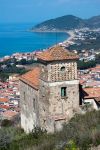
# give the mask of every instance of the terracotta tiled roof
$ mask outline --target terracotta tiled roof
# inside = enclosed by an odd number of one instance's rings
[[[99,103],[100,105],[100,97],[96,98],[95,97],[95,101]]]
[[[79,81],[80,84],[84,84],[86,81],[81,79]]]
[[[96,98],[100,97],[100,88],[98,87],[96,88],[84,88],[84,92],[85,98]]]
[[[53,47],[47,50],[37,54],[37,58],[41,60],[47,61],[62,60],[67,60],[78,59],[78,56],[77,55],[73,53],[68,51],[69,50],[66,50],[62,47],[58,46],[54,46],[56,47]]]
[[[38,89],[39,85],[40,69],[39,67],[35,67],[32,71],[30,71],[27,73],[21,76],[20,80],[31,86],[36,89]]]
[[[6,110],[3,114],[3,117],[10,118],[14,117],[14,116],[18,115],[18,112],[13,111],[9,110],[7,112]]]
[[[92,70],[96,70],[96,69],[100,70],[100,65],[97,65],[96,67],[89,69]]]
[[[10,101],[6,98],[0,98],[0,102],[7,102]]]
[[[9,109],[10,107],[6,105],[0,105],[0,108]]]
[[[91,73],[100,73],[100,65],[95,66],[97,67],[91,68],[90,69]]]

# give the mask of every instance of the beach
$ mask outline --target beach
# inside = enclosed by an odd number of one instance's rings
[[[72,40],[75,36],[74,30],[70,30],[72,31],[67,31],[67,34],[69,34],[69,38],[65,41],[67,42]]]

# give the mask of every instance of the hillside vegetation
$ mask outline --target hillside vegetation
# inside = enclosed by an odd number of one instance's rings
[[[91,147],[100,145],[100,111],[92,111],[87,113],[83,115],[77,115],[71,119],[69,123],[64,125],[63,130],[59,132],[55,132],[54,134],[48,134],[37,128],[31,133],[27,135],[23,132],[23,130],[11,127],[5,128],[5,127],[0,129],[0,150],[87,150]]]
[[[88,19],[82,19],[78,17],[71,15],[67,15],[53,19],[48,20],[36,25],[36,26],[31,29],[34,31],[56,31],[54,30],[63,31],[68,30],[77,29],[85,27],[94,28],[100,28],[100,16],[96,16]]]

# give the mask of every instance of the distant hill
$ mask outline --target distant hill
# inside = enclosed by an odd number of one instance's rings
[[[100,16],[96,16],[86,20],[87,19],[82,19],[78,17],[71,15],[68,15],[64,16],[53,19],[48,20],[36,25],[36,26],[32,28],[32,30],[37,31],[58,31],[56,30],[61,31],[68,30],[77,29],[85,27],[92,28],[100,28]]]
[[[87,20],[88,24],[90,28],[100,28],[100,14],[99,16],[95,16]]]

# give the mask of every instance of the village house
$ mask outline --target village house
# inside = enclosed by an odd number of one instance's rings
[[[80,85],[81,84],[83,88],[90,87],[100,87],[100,65],[95,66],[97,67],[87,69],[85,70],[78,70],[78,77],[80,81]]]
[[[9,120],[14,121],[18,120],[19,116],[19,113],[11,110],[8,110],[4,112],[2,116],[2,119],[6,119]]]
[[[40,63],[39,66],[34,68],[29,72],[21,76],[20,81],[20,96],[21,118],[21,126],[27,133],[31,132],[34,127],[39,127],[43,129],[45,129],[49,132],[53,132],[62,128],[62,124],[68,121],[75,113],[79,112],[79,81],[77,77],[77,64],[78,56],[75,54],[70,52],[59,46],[56,46],[37,54],[37,56],[36,56]]]
[[[7,113],[6,112],[12,111],[11,112],[14,114],[13,112],[15,112],[17,112],[19,116],[20,112],[19,114],[20,110],[19,105],[20,100],[19,85],[18,75],[13,75],[11,76],[10,76],[9,80],[8,80],[5,82],[0,82],[0,117],[2,120],[5,119],[9,119],[9,118],[10,117],[11,120],[12,119],[14,118],[13,117],[11,117],[9,115],[10,115],[8,112],[7,116],[3,116]],[[16,116],[16,113],[15,114],[15,115]],[[14,116],[15,119],[16,117],[15,118]]]
[[[100,87],[91,87],[93,88],[89,87],[91,88],[84,88],[83,91],[83,96],[84,94],[83,99],[83,104],[91,105],[92,108],[96,110],[99,110],[100,108]]]
[[[0,97],[0,106],[1,104],[4,105],[8,105],[8,100],[9,102],[8,98]]]

